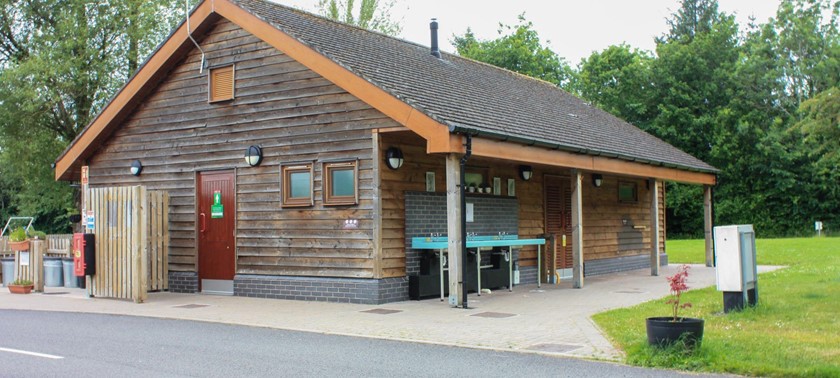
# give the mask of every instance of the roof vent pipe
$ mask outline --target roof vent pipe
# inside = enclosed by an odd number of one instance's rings
[[[191,32],[190,21],[190,13],[189,0],[185,0],[185,7],[186,19],[187,33],[189,38],[194,44],[201,53],[201,59],[199,73],[203,73],[203,69],[206,63],[205,56],[205,52],[193,37]]]
[[[430,25],[431,35],[431,55],[441,59],[441,54],[439,49],[438,38],[438,23],[436,18],[432,18]]]

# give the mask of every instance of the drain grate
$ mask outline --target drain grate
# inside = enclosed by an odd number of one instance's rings
[[[505,313],[495,312],[481,312],[483,313],[478,313],[470,316],[489,318],[507,318],[516,316],[516,314]]]
[[[209,305],[197,304],[187,304],[183,305],[173,306],[174,308],[193,309],[207,307],[209,307]]]
[[[529,350],[542,352],[553,353],[567,353],[583,347],[579,345],[568,344],[550,343],[545,343],[543,344],[537,344],[525,349]]]
[[[382,315],[386,315],[403,312],[401,311],[403,310],[380,309],[373,309],[369,310],[361,311],[359,312],[366,313],[377,314]]]
[[[71,294],[68,292],[48,292],[50,293],[44,292],[43,295],[58,295]]]
[[[615,291],[615,293],[632,294],[641,294],[645,292],[638,290],[623,290],[621,291]]]

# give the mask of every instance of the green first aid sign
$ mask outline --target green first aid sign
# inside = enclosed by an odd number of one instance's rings
[[[224,211],[224,207],[221,202],[222,201],[221,192],[216,190],[213,195],[213,203],[211,206],[211,218],[222,218]]]

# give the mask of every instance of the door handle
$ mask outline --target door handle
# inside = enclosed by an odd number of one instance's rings
[[[203,233],[206,231],[206,214],[204,213],[200,213],[201,220],[200,224],[201,222],[200,232]]]

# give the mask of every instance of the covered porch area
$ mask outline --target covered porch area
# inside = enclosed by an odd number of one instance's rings
[[[707,260],[711,263],[711,189],[716,178],[712,174],[654,165],[611,157],[591,155],[466,135],[452,134],[448,147],[456,152],[436,153],[427,140],[404,128],[375,131],[375,143],[383,161],[398,150],[403,162],[397,170],[389,168],[387,163],[377,170],[379,183],[383,266],[390,266],[394,273],[410,277],[429,273],[429,268],[430,251],[412,248],[412,238],[425,237],[447,241],[445,270],[432,266],[443,273],[436,277],[449,295],[449,303],[456,306],[467,306],[463,282],[473,280],[470,270],[476,266],[474,252],[465,253],[462,238],[514,235],[519,239],[545,239],[544,246],[527,245],[514,249],[512,256],[515,273],[511,280],[513,285],[561,282],[575,288],[584,288],[587,278],[603,274],[643,268],[652,276],[660,275],[660,266],[667,263],[665,251],[665,180],[705,185]],[[461,193],[461,163],[464,159],[464,194]],[[479,292],[483,288],[473,285],[465,290]]]

